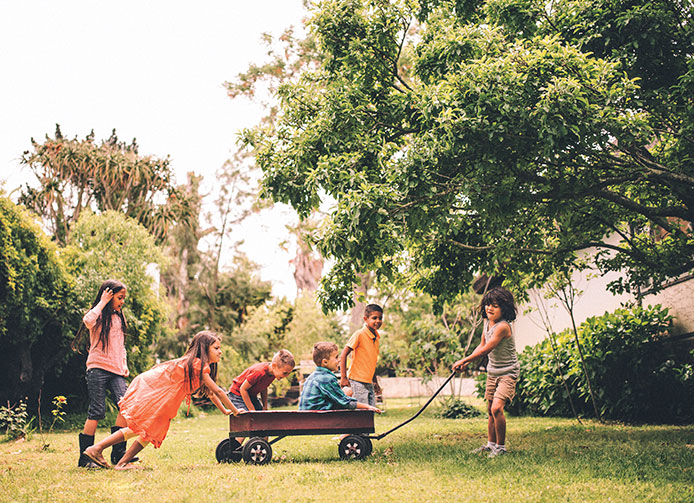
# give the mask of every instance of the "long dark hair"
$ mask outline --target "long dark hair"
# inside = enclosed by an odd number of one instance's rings
[[[488,291],[483,297],[479,307],[481,315],[485,319],[487,319],[487,315],[485,309],[486,305],[494,304],[498,305],[502,313],[502,319],[508,321],[512,321],[516,319],[516,307],[512,293],[508,290],[502,287],[497,287]]]
[[[127,326],[126,321],[122,311],[114,311],[112,307],[112,300],[103,309],[98,323],[100,327],[99,340],[103,351],[107,351],[109,343],[109,336],[111,328],[111,320],[114,313],[118,315],[120,319],[125,341]],[[110,279],[103,282],[90,309],[92,309],[100,302],[102,294],[107,288],[111,290],[114,295],[127,287],[122,282]],[[84,334],[88,333],[87,327],[82,323],[76,335],[71,344],[72,350],[79,353],[79,347]]]
[[[185,360],[184,372],[186,381],[191,394],[199,393],[206,397],[209,390],[203,385],[203,370],[206,364],[210,366],[210,377],[216,382],[217,370],[217,363],[209,363],[209,347],[221,339],[217,333],[210,331],[201,331],[196,334],[191,342],[189,347],[183,357]],[[200,359],[199,384],[198,388],[193,389],[194,359]]]

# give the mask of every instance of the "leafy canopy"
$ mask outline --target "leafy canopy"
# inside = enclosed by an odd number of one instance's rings
[[[694,263],[694,241],[691,230],[694,219],[694,103],[694,69],[691,3],[679,1],[562,0],[548,4],[534,0],[450,1],[329,0],[318,4],[308,25],[317,53],[317,65],[277,90],[282,103],[276,121],[245,132],[244,139],[254,150],[264,174],[264,190],[278,201],[289,203],[305,217],[329,195],[337,204],[314,238],[322,254],[336,261],[321,285],[324,308],[347,307],[359,272],[373,269],[383,278],[406,276],[412,286],[446,298],[466,290],[473,273],[480,270],[505,274],[511,283],[541,284],[552,270],[569,268],[579,251],[597,247],[599,265],[605,270],[627,271],[612,287],[616,291],[635,288],[692,270]]]

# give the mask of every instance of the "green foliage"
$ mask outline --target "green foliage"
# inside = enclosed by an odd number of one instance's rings
[[[158,271],[163,262],[163,256],[152,235],[140,224],[119,212],[107,211],[100,215],[84,212],[73,228],[68,246],[61,253],[70,271],[74,274],[78,298],[76,304],[81,315],[89,310],[103,281],[112,277],[121,281],[127,286],[127,296],[123,311],[128,324],[126,344],[129,370],[133,376],[150,368],[154,361],[151,352],[152,343],[166,330],[167,307],[159,297],[158,286],[147,271]],[[72,355],[70,366],[51,387],[67,395],[77,394],[83,401],[87,395],[83,377],[86,354]],[[75,333],[79,325],[74,326]]]
[[[189,314],[189,324],[192,333],[207,328],[228,334],[241,324],[247,317],[251,308],[261,305],[271,297],[272,287],[270,282],[260,280],[258,272],[260,268],[246,257],[241,255],[235,258],[233,266],[219,272],[215,272],[215,262],[209,262],[189,290],[189,299],[191,303],[191,308]],[[208,261],[210,257],[204,257],[203,261]]]
[[[469,404],[463,399],[452,397],[447,397],[441,401],[442,403],[440,409],[436,412],[436,417],[452,419],[467,418],[477,417],[482,415],[482,412],[477,408]]]
[[[20,400],[15,406],[10,406],[9,401],[6,406],[0,406],[0,431],[2,431],[6,439],[13,440],[19,438],[26,438],[32,431],[30,424],[26,403]]]
[[[694,420],[694,406],[689,398],[694,390],[693,358],[677,357],[666,337],[672,318],[664,308],[656,306],[645,308],[620,309],[602,316],[589,318],[578,328],[579,340],[584,349],[587,367],[599,407],[604,417],[624,421],[685,422]],[[572,416],[567,396],[556,371],[556,362],[548,340],[533,346],[520,353],[521,373],[517,388],[517,395],[508,410],[529,414]],[[579,358],[572,335],[567,331],[557,335],[557,350],[560,364],[575,403],[580,414],[593,416],[589,393],[581,368]]]
[[[312,292],[302,292],[295,300],[293,304],[284,299],[264,304],[250,310],[248,319],[232,333],[232,344],[244,359],[252,362],[269,359],[278,349],[286,349],[293,353],[297,361],[302,358],[311,358],[313,343],[320,341],[333,341],[340,345],[343,341],[343,333],[335,315],[327,315],[322,312]]]
[[[231,335],[231,344],[240,354],[243,359],[253,362],[269,359],[277,350],[282,349],[288,329],[289,324],[293,317],[293,307],[285,298],[272,303],[266,303],[250,310],[249,316],[245,323],[238,327]]]
[[[67,243],[71,228],[84,210],[119,211],[137,220],[159,238],[166,236],[170,227],[177,222],[190,222],[195,219],[188,197],[172,184],[173,173],[169,164],[170,160],[140,155],[138,146],[135,140],[128,144],[119,140],[114,130],[109,138],[96,144],[93,131],[82,140],[65,138],[57,124],[54,138],[46,137],[43,144],[31,139],[33,150],[25,152],[21,163],[29,167],[36,177],[39,185],[37,189],[26,184],[21,194],[20,202],[45,218],[55,240],[63,246]]]
[[[294,302],[293,316],[284,339],[284,347],[292,352],[297,359],[312,359],[313,344],[320,341],[332,341],[340,345],[344,343],[344,332],[338,321],[337,317],[333,314],[323,314],[314,292],[302,291],[297,297]]]
[[[385,315],[386,323],[383,328],[384,336],[382,340],[377,375],[401,375],[406,371],[420,376],[445,375],[449,373],[453,363],[463,357],[469,340],[475,311],[479,300],[474,293],[461,294],[451,301],[436,303],[431,296],[424,294],[414,294],[401,291],[389,291],[390,297]]]
[[[51,413],[52,419],[48,431],[44,433],[42,426],[41,419],[39,416],[39,434],[41,438],[41,450],[47,450],[50,446],[45,435],[50,435],[53,431],[56,422],[64,423],[67,414],[64,409],[67,405],[67,397],[60,395],[53,397],[52,403],[53,407]]]
[[[281,106],[273,122],[244,133],[244,141],[255,149],[266,193],[308,216],[327,195],[336,201],[325,223],[313,238],[322,255],[335,261],[322,283],[321,302],[327,310],[348,307],[359,272],[374,271],[383,279],[403,278],[413,287],[448,299],[465,290],[476,271],[505,274],[508,283],[519,286],[530,272],[534,283],[540,285],[551,272],[573,264],[577,251],[593,247],[605,252],[596,259],[602,269],[626,271],[610,288],[619,291],[650,285],[691,270],[694,265],[692,232],[693,155],[694,38],[690,3],[665,1],[565,0],[548,4],[532,0],[455,1],[451,0],[412,1],[334,0],[317,4],[308,27],[315,45],[315,64],[278,88]],[[616,233],[622,241],[616,245],[607,240]]]
[[[57,248],[44,234],[27,211],[2,196],[0,200],[0,351],[3,355],[3,364],[0,368],[0,403],[7,401],[14,402],[27,396],[31,408],[44,381],[52,381],[51,377],[61,372],[66,363],[71,339],[79,319],[79,312],[76,308],[75,282],[58,256]]]

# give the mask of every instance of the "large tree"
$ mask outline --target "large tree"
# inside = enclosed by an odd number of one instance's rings
[[[176,222],[191,223],[197,217],[186,194],[176,186],[169,159],[140,154],[135,139],[129,144],[119,140],[114,130],[109,138],[97,143],[93,131],[83,139],[65,137],[57,124],[53,138],[47,136],[42,143],[31,139],[32,149],[24,153],[21,162],[33,172],[37,179],[38,186],[26,184],[21,193],[20,202],[36,212],[46,220],[48,229],[58,243],[63,245],[67,242],[71,228],[85,209],[104,211],[112,210],[122,212],[138,221],[161,240]]]
[[[540,283],[556,268],[568,267],[582,249],[597,248],[600,267],[626,272],[613,286],[614,290],[636,288],[690,271],[694,265],[694,165],[694,50],[690,2],[674,0],[562,0],[549,3],[532,0],[457,1],[449,0],[332,0],[319,3],[308,25],[319,55],[317,67],[278,88],[281,104],[277,120],[246,132],[244,140],[255,148],[267,192],[307,216],[327,194],[338,202],[316,238],[321,253],[336,260],[323,282],[323,306],[331,308],[348,306],[359,271],[374,270],[383,278],[406,274],[414,285],[437,295],[453,295],[466,289],[474,271],[503,272],[511,282],[533,275],[531,282]]]

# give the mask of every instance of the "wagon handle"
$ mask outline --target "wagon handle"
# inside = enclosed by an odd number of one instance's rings
[[[387,431],[379,435],[369,438],[374,438],[377,440],[381,439],[392,432],[407,424],[419,416],[450,381],[456,374],[455,370],[450,375],[434,394],[430,398],[418,412],[413,416],[402,423]]]

